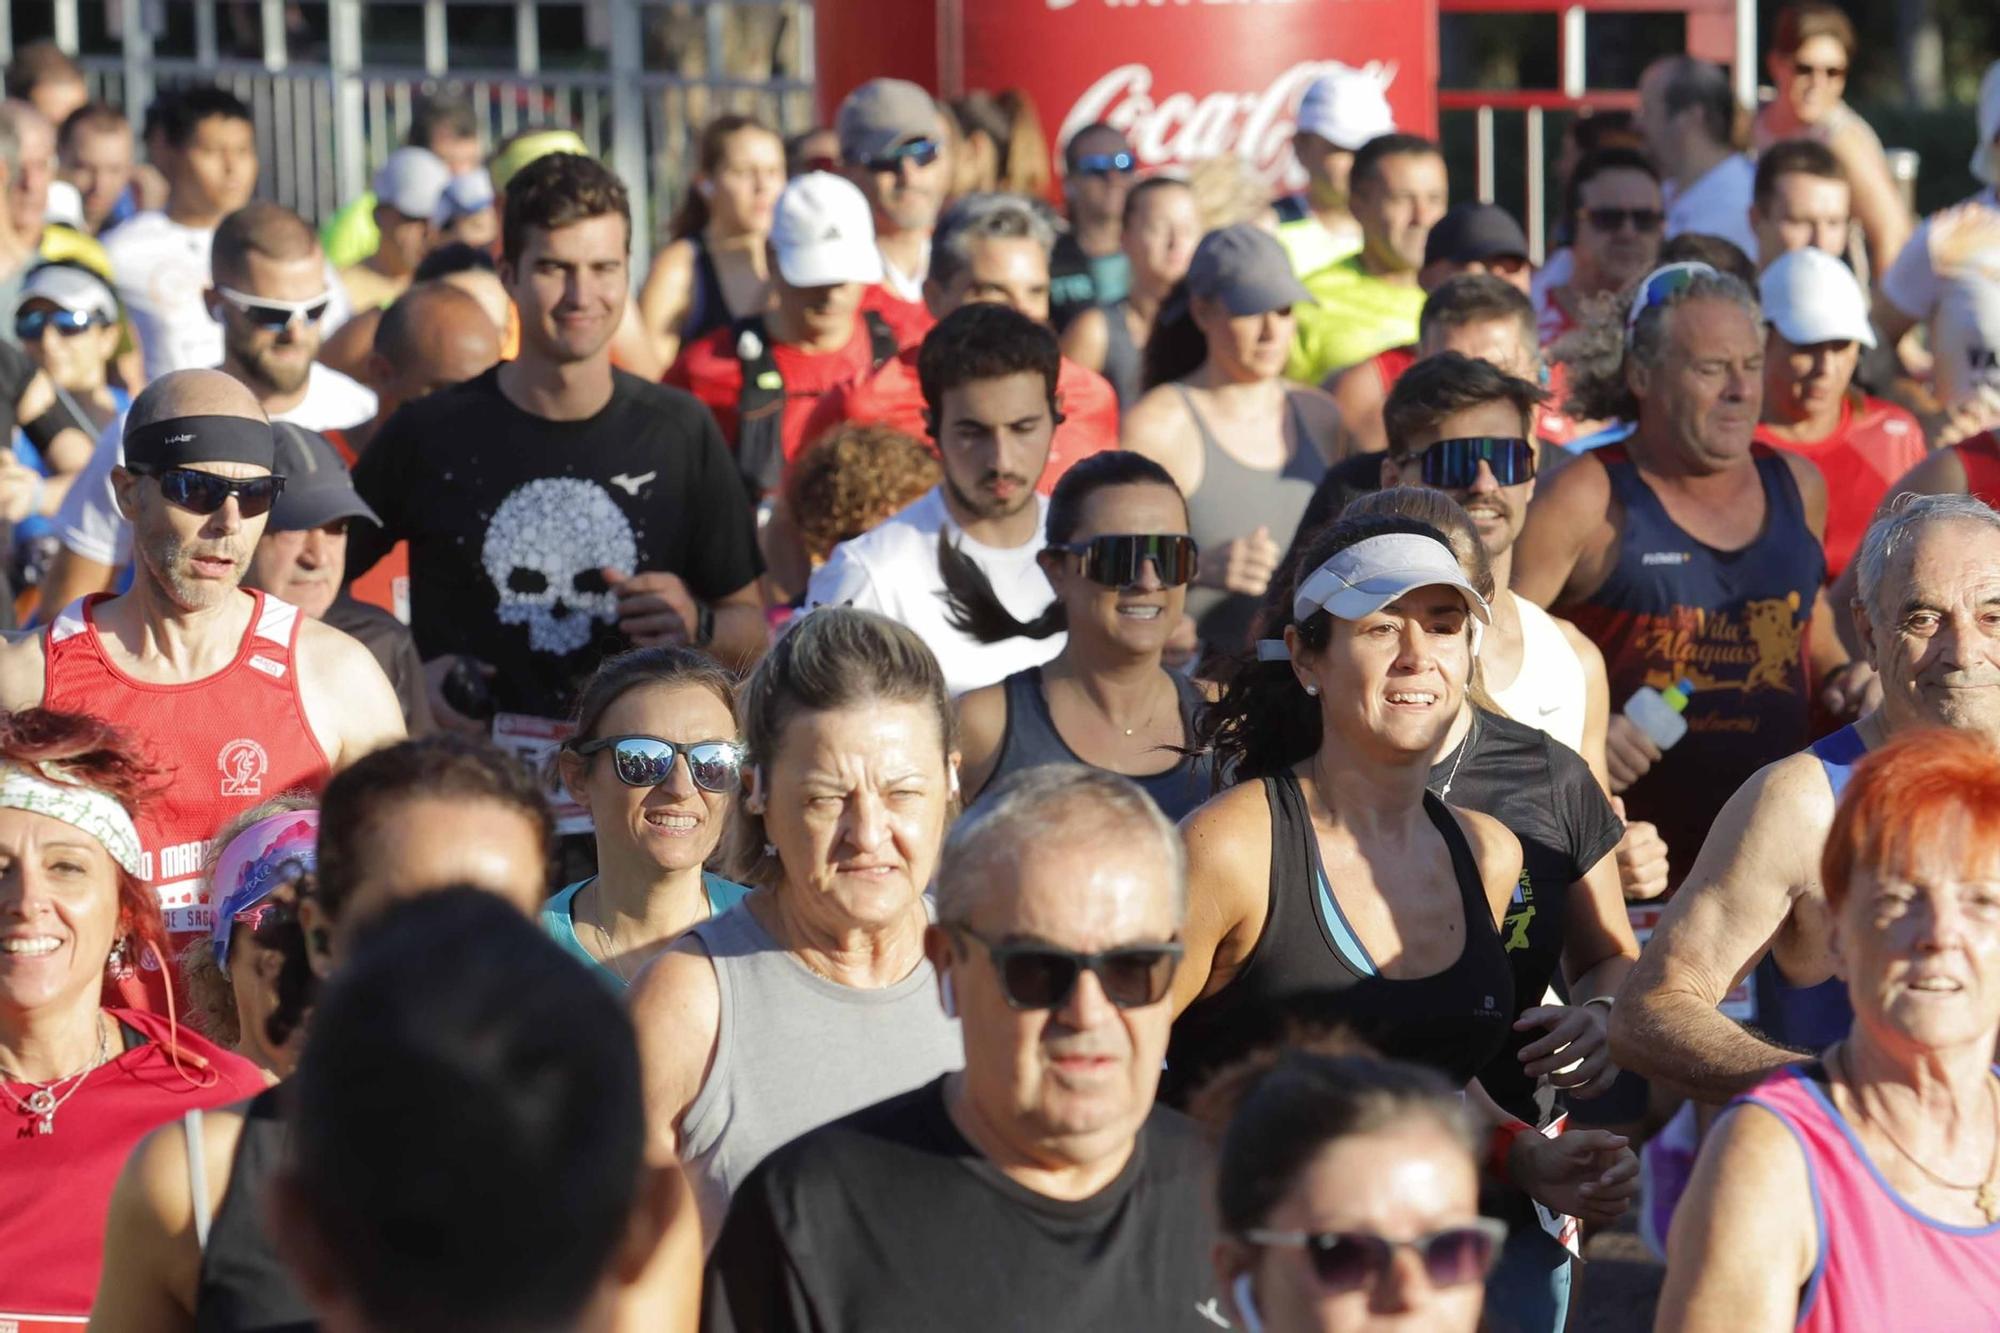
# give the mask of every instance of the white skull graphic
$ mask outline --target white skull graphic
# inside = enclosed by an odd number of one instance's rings
[[[572,478],[546,478],[529,482],[511,491],[493,515],[483,543],[482,562],[499,595],[498,616],[503,624],[528,626],[532,650],[562,656],[583,649],[591,639],[596,619],[609,623],[615,619],[615,596],[598,572],[605,567],[635,573],[636,543],[629,521],[607,491],[592,481]]]

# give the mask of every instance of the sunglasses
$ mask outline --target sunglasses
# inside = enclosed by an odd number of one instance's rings
[[[947,930],[974,940],[984,947],[1000,979],[1003,996],[1010,1007],[1019,1010],[1039,1011],[1059,1009],[1069,1001],[1084,971],[1094,975],[1110,1003],[1123,1010],[1155,1005],[1166,997],[1184,950],[1179,942],[1129,946],[1087,954],[1029,942],[994,942],[963,926],[946,926]]]
[[[936,139],[922,138],[900,145],[884,155],[866,160],[864,164],[869,170],[877,172],[897,172],[906,164],[918,168],[927,167],[937,160],[942,148]]]
[[[1816,66],[1806,62],[1794,61],[1792,67],[1795,76],[1802,78],[1817,76],[1828,81],[1844,80],[1848,72],[1847,67],[1843,65]]]
[[[612,752],[614,773],[624,785],[649,789],[665,783],[671,775],[677,755],[685,755],[690,777],[696,787],[718,795],[733,792],[738,786],[744,749],[735,741],[715,740],[679,744],[652,736],[628,735],[601,738],[573,745],[572,752],[585,757],[607,749]]]
[[[63,337],[75,337],[92,328],[106,326],[109,321],[89,312],[56,309],[22,312],[16,316],[15,327],[17,338],[23,342],[38,341],[43,335],[45,330],[52,326]]]
[[[1717,277],[1717,271],[1710,265],[1697,261],[1684,261],[1667,265],[1655,270],[1646,277],[1635,292],[1626,317],[1626,336],[1628,343],[1638,322],[1647,310],[1670,303],[1675,296],[1688,289],[1699,279]]]
[[[1084,155],[1077,160],[1072,174],[1083,175],[1108,176],[1115,174],[1131,174],[1136,168],[1136,159],[1130,152],[1121,151],[1116,153]]]
[[[1146,563],[1152,563],[1163,586],[1174,587],[1192,582],[1198,567],[1198,547],[1190,536],[1169,534],[1103,535],[1081,543],[1058,544],[1049,549],[1080,557],[1082,576],[1106,588],[1122,589],[1141,583]]]
[[[1659,210],[1610,208],[1585,208],[1581,213],[1594,229],[1608,233],[1619,231],[1629,222],[1633,230],[1641,234],[1651,234],[1659,230],[1664,220],[1664,213]]]
[[[1533,479],[1536,473],[1534,445],[1524,438],[1504,437],[1465,437],[1438,441],[1424,449],[1418,456],[1421,479],[1426,485],[1442,489],[1466,489],[1476,484],[1481,462],[1489,467],[1496,483],[1502,486],[1518,485]]]
[[[136,475],[156,477],[163,498],[169,503],[194,514],[205,516],[215,514],[231,497],[237,500],[240,514],[247,519],[266,514],[284,490],[285,477],[274,475],[238,480],[190,468],[171,468],[154,473],[127,468]]]
[[[1327,1293],[1336,1294],[1368,1289],[1376,1284],[1392,1265],[1397,1251],[1407,1248],[1416,1252],[1433,1287],[1451,1287],[1484,1281],[1508,1232],[1505,1223],[1481,1217],[1465,1225],[1443,1229],[1408,1241],[1393,1240],[1368,1232],[1334,1232],[1318,1233],[1251,1230],[1243,1233],[1243,1240],[1256,1245],[1304,1249],[1318,1282]]]
[[[323,317],[330,305],[332,295],[328,291],[306,301],[295,301],[249,295],[218,284],[215,291],[261,330],[275,332],[289,328],[296,319],[315,324]]]

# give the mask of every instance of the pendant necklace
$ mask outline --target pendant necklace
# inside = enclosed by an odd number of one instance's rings
[[[4,1089],[23,1114],[37,1119],[35,1134],[40,1135],[53,1135],[56,1113],[80,1088],[89,1075],[106,1062],[108,1043],[105,1026],[100,1015],[96,1021],[99,1041],[93,1058],[77,1073],[36,1086],[26,1098],[19,1097],[10,1089]],[[66,1083],[70,1085],[65,1090],[60,1086]]]
[[[1975,1191],[1975,1205],[1989,1226],[2000,1219],[2000,1186],[1995,1183],[1995,1168],[2000,1165],[2000,1093],[1996,1093],[1993,1078],[1990,1074],[1986,1080],[1990,1110],[1995,1112],[1994,1140],[1985,1172],[1979,1182],[1967,1184],[1949,1180],[1931,1169],[1897,1141],[1883,1120],[1874,1117],[1874,1124],[1894,1150],[1935,1184],[1957,1192]],[[1843,1044],[1838,1055],[1840,1073],[1849,1084],[1857,1109],[1862,1108],[1858,1088],[1849,1069],[1847,1052]]]

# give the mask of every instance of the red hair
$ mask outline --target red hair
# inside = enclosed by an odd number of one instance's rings
[[[29,767],[53,765],[61,771],[54,779],[92,788],[110,795],[134,817],[161,784],[160,774],[146,759],[136,740],[98,717],[33,708],[0,716],[0,762]],[[137,877],[118,866],[119,925],[139,943],[151,946],[164,966],[168,962],[166,932],[156,896]]]
[[[1838,912],[1858,876],[1909,874],[1942,849],[1954,865],[1970,869],[2000,865],[2000,749],[1966,732],[1928,727],[1896,739],[1859,761],[1837,808],[1822,856],[1822,881],[1829,904]]]

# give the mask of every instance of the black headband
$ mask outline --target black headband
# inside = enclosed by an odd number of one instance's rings
[[[126,467],[136,471],[160,471],[202,463],[230,462],[275,469],[275,434],[268,422],[226,415],[199,415],[173,418],[126,429],[123,440]]]

